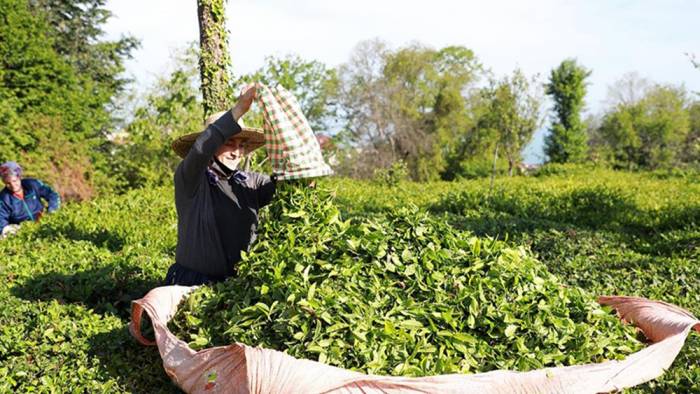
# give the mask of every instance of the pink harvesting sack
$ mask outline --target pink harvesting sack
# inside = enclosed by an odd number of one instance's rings
[[[168,330],[167,323],[175,313],[179,303],[194,287],[166,286],[153,289],[144,298],[133,301],[130,332],[143,345],[157,345],[162,358],[165,371],[178,386],[188,393],[436,393],[482,393],[486,394],[525,393],[597,393],[614,391],[634,386],[659,377],[671,364],[681,349],[691,329],[700,332],[700,322],[692,314],[674,305],[635,297],[599,297],[599,303],[615,308],[623,320],[635,324],[653,344],[629,356],[623,360],[566,367],[548,368],[526,372],[517,372],[501,370],[469,375],[456,374],[414,378],[368,375],[331,366],[309,360],[297,359],[279,351],[252,347],[240,343],[195,351]],[[145,339],[140,333],[140,321],[144,310],[150,318],[157,336],[155,342]]]

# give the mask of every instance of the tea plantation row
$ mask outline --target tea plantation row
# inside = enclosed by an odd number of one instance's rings
[[[0,241],[0,384],[0,392],[178,392],[163,372],[157,350],[136,345],[127,332],[129,302],[159,284],[174,255],[176,229],[171,189],[139,190],[122,196],[69,206],[38,224],[24,225],[19,235]],[[339,179],[324,180],[321,185],[336,190],[336,200],[343,220],[363,220],[393,213],[398,208],[413,204],[433,220],[449,224],[456,231],[470,231],[481,237],[488,235],[504,240],[510,249],[529,248],[559,281],[595,294],[629,294],[673,302],[699,315],[700,287],[700,185],[696,179],[647,173],[635,174],[577,168],[561,168],[539,177],[497,179],[492,189],[488,179],[447,183],[422,184],[402,183],[390,185]],[[675,364],[660,380],[636,388],[632,392],[700,392],[700,342],[696,334],[691,336]]]
[[[488,180],[473,180],[457,184],[441,183],[426,187],[410,184],[398,184],[390,188],[369,182],[360,187],[354,182],[338,180],[336,186],[348,214],[358,215],[385,210],[412,201],[437,216],[443,217],[455,227],[504,239],[510,244],[528,246],[552,272],[571,285],[578,286],[595,294],[635,295],[674,303],[688,309],[698,317],[700,310],[700,180],[697,174],[682,176],[660,173],[626,173],[580,167],[561,166],[547,175],[525,178],[497,179],[492,188]],[[659,380],[630,391],[635,392],[700,392],[700,337],[696,334],[691,336],[679,357],[668,372]]]

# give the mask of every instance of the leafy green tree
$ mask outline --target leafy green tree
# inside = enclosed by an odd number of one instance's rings
[[[599,131],[606,149],[606,155],[616,166],[631,169],[635,168],[641,161],[640,155],[642,142],[639,133],[640,121],[643,115],[643,110],[639,104],[625,106],[621,105],[617,108],[604,116]]]
[[[525,145],[531,140],[534,133],[541,123],[539,111],[541,102],[540,94],[535,89],[537,79],[528,80],[520,69],[516,69],[511,76],[507,76],[500,80],[491,82],[491,86],[483,91],[488,103],[488,108],[479,122],[479,127],[492,130],[493,134],[497,136],[498,144],[503,147],[508,164],[508,174],[512,176],[513,170],[521,160],[521,153]]]
[[[556,68],[551,71],[549,81],[545,86],[545,92],[552,97],[554,104],[555,117],[551,127],[550,132],[545,141],[545,152],[551,162],[561,163],[582,161],[585,157],[587,152],[586,126],[581,120],[581,112],[584,106],[584,99],[586,92],[586,80],[592,72],[577,64],[576,59],[566,59]]]
[[[11,112],[20,117],[36,111],[49,115],[57,115],[69,110],[75,110],[74,117],[85,112],[81,104],[91,103],[87,97],[80,95],[80,76],[60,54],[53,50],[50,28],[43,18],[32,14],[25,1],[17,0],[2,0],[0,11],[0,49],[0,98],[8,120]],[[30,133],[17,134],[13,133],[6,136],[3,148],[18,148],[31,151],[35,140]]]
[[[607,113],[602,120],[600,132],[608,149],[608,154],[615,165],[630,169],[641,168],[652,169],[677,165],[682,158],[683,148],[689,133],[690,121],[687,106],[687,94],[684,89],[671,86],[657,85],[647,91],[644,97],[636,102],[628,104],[621,103]]]
[[[131,36],[123,36],[119,39],[114,41],[105,41],[101,38],[105,33],[102,27],[113,14],[105,8],[106,0],[28,0],[35,13],[41,13],[51,27],[50,32],[53,39],[53,48],[64,58],[82,75],[86,75],[92,83],[91,87],[93,94],[99,97],[106,103],[110,103],[116,94],[120,93],[130,81],[122,75],[124,68],[123,61],[131,56],[131,52],[139,46],[138,40]]]
[[[98,54],[80,56],[67,50],[63,52],[61,42],[72,34],[71,29],[52,20],[58,13],[67,12],[55,4],[66,5],[70,3],[29,2],[25,0],[0,0],[0,99],[0,160],[22,160],[32,173],[55,184],[64,197],[89,198],[97,186],[106,187],[111,183],[103,168],[99,167],[106,132],[111,128],[112,120],[107,108],[121,83],[117,75],[122,71],[121,59],[128,54],[129,46],[119,49],[105,42],[105,49]],[[79,64],[90,64],[90,56],[109,58],[110,73],[92,74],[92,65],[81,68]],[[83,27],[98,29],[105,19],[94,20],[86,19]],[[60,184],[66,177],[69,173],[80,185]],[[99,45],[97,37],[91,36],[89,44]]]
[[[689,114],[689,131],[685,143],[682,156],[682,161],[695,166],[696,168],[700,168],[700,102],[696,101],[690,105],[688,110]]]
[[[134,110],[133,119],[115,136],[112,148],[110,167],[113,172],[112,176],[119,182],[119,189],[126,190],[141,187],[146,185],[153,186],[171,184],[173,172],[180,160],[171,149],[171,142],[178,136],[202,129],[203,110],[197,84],[197,53],[193,50],[189,50],[174,59],[175,69],[166,77],[160,78],[145,96],[145,102]]]
[[[375,168],[385,168],[402,159],[405,163],[413,180],[438,179],[447,167],[447,158],[456,147],[455,140],[468,131],[471,120],[466,111],[468,91],[478,77],[481,67],[470,49],[459,47],[448,47],[437,50],[416,44],[394,51],[388,50],[385,44],[379,41],[363,42],[356,48],[349,62],[340,67],[340,86],[339,100],[342,110],[344,128],[354,148],[360,149],[363,168],[355,170],[355,175],[369,176]],[[353,156],[350,161],[356,165],[359,159]]]
[[[240,87],[252,82],[261,82],[270,86],[281,85],[294,95],[313,130],[318,132],[329,131],[330,123],[336,115],[337,108],[332,101],[337,94],[338,82],[336,71],[317,61],[307,61],[296,55],[289,55],[279,58],[272,56],[266,57],[264,66],[252,73],[241,77],[236,84]]]

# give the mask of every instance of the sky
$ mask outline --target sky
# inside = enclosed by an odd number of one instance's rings
[[[252,72],[262,66],[266,56],[296,54],[307,60],[316,60],[334,67],[346,62],[356,44],[364,40],[379,38],[395,48],[416,42],[438,49],[449,45],[461,45],[473,50],[478,59],[497,76],[503,76],[519,66],[527,75],[539,74],[543,83],[552,69],[566,58],[574,58],[591,71],[584,115],[604,111],[609,86],[626,73],[637,72],[639,76],[658,83],[684,85],[690,92],[700,92],[700,71],[693,68],[686,53],[695,53],[700,59],[700,0],[477,0],[357,0],[349,1],[317,0],[228,0],[226,9],[231,55],[236,75]],[[124,34],[130,34],[141,40],[141,47],[133,53],[134,59],[127,62],[127,74],[135,79],[139,88],[145,88],[166,71],[173,52],[199,39],[196,0],[110,0],[106,7],[114,14],[105,27],[107,38],[117,38]],[[525,152],[525,162],[542,161],[542,143],[545,125]]]

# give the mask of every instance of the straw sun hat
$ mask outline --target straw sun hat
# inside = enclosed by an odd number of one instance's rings
[[[262,129],[245,127],[239,118],[238,123],[242,128],[241,132],[235,135],[234,138],[246,140],[246,154],[247,154],[265,145],[265,137]],[[171,145],[176,154],[182,158],[185,158],[193,144],[202,132],[195,132],[177,138]],[[205,127],[206,127],[215,122],[220,117],[226,113],[226,111],[222,111],[214,114],[207,118],[205,122]]]

